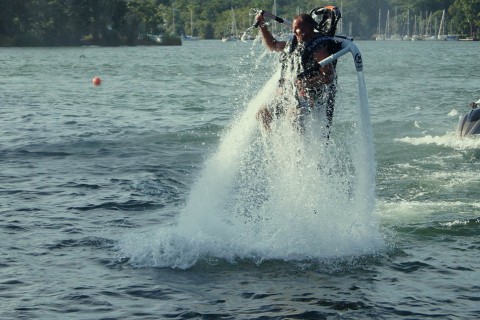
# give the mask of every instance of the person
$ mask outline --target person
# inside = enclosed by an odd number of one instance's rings
[[[333,118],[336,88],[336,76],[335,63],[330,63],[322,67],[318,63],[338,50],[338,45],[332,37],[323,35],[315,31],[316,22],[311,15],[305,14],[297,15],[294,19],[292,25],[293,36],[287,41],[279,41],[271,34],[265,22],[263,14],[259,13],[256,18],[264,44],[269,50],[282,52],[280,59],[282,67],[279,85],[280,94],[285,93],[283,86],[288,79],[284,78],[292,71],[297,73],[293,80],[295,89],[294,93],[297,104],[297,118],[317,109],[324,109],[326,120],[326,135],[328,139]],[[265,128],[269,129],[274,118],[286,113],[285,107],[281,105],[281,101],[275,105],[264,107],[257,112],[257,116],[263,123]]]
[[[472,110],[468,112],[461,117],[460,117],[458,126],[457,130],[460,136],[460,137],[473,136],[480,135],[480,110],[479,106],[480,104],[480,99],[475,102],[471,102],[469,105]]]
[[[471,108],[474,109],[478,108],[480,104],[480,99],[475,102],[471,102],[470,105]]]

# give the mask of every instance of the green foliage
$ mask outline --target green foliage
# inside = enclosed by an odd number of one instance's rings
[[[230,33],[232,17],[231,11],[233,7],[239,34],[253,24],[252,8],[273,12],[273,0],[101,0],[0,0],[0,45],[13,46],[40,45],[45,46],[68,45],[79,45],[83,43],[91,43],[105,45],[135,45],[142,34],[185,34],[198,36],[204,39],[218,39]],[[370,39],[377,31],[379,8],[384,13],[381,23],[385,23],[385,13],[388,9],[392,17],[396,11],[397,24],[405,25],[408,11],[411,18],[417,16],[419,22],[426,23],[427,17],[439,19],[443,10],[447,10],[448,32],[476,38],[480,27],[480,0],[334,0],[330,1],[318,0],[277,0],[277,15],[290,20],[299,12],[307,12],[316,7],[332,4],[341,6],[343,33],[359,39]]]
[[[449,12],[452,16],[452,22],[455,26],[459,26],[457,30],[461,33],[466,35],[472,38],[477,38],[479,37],[478,33],[480,28],[480,0],[456,0],[452,6],[450,7]]]

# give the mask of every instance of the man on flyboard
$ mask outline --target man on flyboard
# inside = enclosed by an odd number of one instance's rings
[[[292,71],[296,73],[294,81],[295,85],[295,98],[297,102],[297,117],[300,118],[313,111],[324,112],[326,119],[326,127],[325,134],[328,139],[333,117],[336,88],[336,65],[335,61],[322,67],[318,63],[339,50],[339,44],[334,39],[336,23],[340,17],[340,13],[336,7],[329,6],[312,10],[311,14],[300,14],[295,17],[292,24],[293,36],[287,41],[279,41],[268,31],[263,12],[258,13],[256,17],[256,24],[259,28],[265,46],[272,51],[282,52],[280,60],[282,64],[281,77],[279,82],[280,92],[286,80],[285,76]],[[258,112],[257,116],[263,123],[266,129],[270,129],[270,124],[275,117],[285,114],[284,106],[277,103],[263,108]],[[320,22],[315,21],[312,14],[323,17]],[[299,124],[300,130],[304,129],[300,119]]]

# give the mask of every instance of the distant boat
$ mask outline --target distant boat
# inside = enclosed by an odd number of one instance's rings
[[[388,9],[387,12],[385,24],[385,32],[384,39],[387,40],[391,40],[390,29],[390,12]]]
[[[174,46],[178,45],[182,45],[182,41],[181,38],[175,35],[171,34],[164,34],[160,35],[154,34],[142,34],[137,41],[138,44],[149,45],[161,45],[168,46],[172,45]]]
[[[397,34],[393,34],[393,36],[392,34],[388,40],[393,40],[398,41],[403,40],[403,37],[401,35]]]
[[[198,41],[199,39],[200,38],[188,35],[182,35],[182,40],[187,41]]]
[[[459,35],[454,35],[448,34],[446,37],[446,41],[459,41]]]
[[[246,31],[241,37],[241,39],[240,37],[241,41],[245,42],[249,40],[255,40],[255,37],[249,34],[248,35]]]
[[[392,40],[404,40],[401,38],[403,37],[398,34],[391,34],[390,31],[390,13],[388,9],[387,12],[385,23],[385,29],[383,35],[381,32],[381,9],[379,9],[378,25],[377,30],[377,35],[375,36],[375,40],[377,41]],[[397,18],[395,16],[395,22]]]
[[[157,34],[151,34],[149,33],[141,35],[139,40],[144,44],[164,45],[165,46],[182,45],[182,40],[180,36],[174,34],[175,26],[175,9],[172,5],[172,22],[171,33]]]
[[[194,11],[190,10],[190,14],[191,22],[190,20],[191,28],[191,35],[188,35],[182,34],[182,39],[186,41],[197,41],[200,39],[197,37],[193,36],[194,29],[193,26],[193,12]]]
[[[446,15],[445,17],[446,12],[447,11],[443,10],[439,28],[436,36],[427,37],[426,40],[431,40],[450,41],[456,41],[460,40],[458,35],[454,35],[446,34],[445,30],[446,28]]]
[[[407,11],[407,16],[406,25],[407,29],[406,33],[402,38],[402,40],[409,41],[413,40],[410,34],[410,12],[408,8]]]
[[[231,25],[231,32],[229,36],[226,36],[222,37],[222,42],[235,41],[239,40],[236,22],[234,10],[235,9],[231,8],[231,20],[232,18]]]
[[[442,13],[442,15],[438,32],[437,39],[437,40],[441,40],[445,41],[447,39],[447,35],[445,33],[445,8]]]
[[[413,35],[412,33],[411,40],[414,41],[420,41],[424,40],[422,36],[418,34],[417,35],[418,30],[417,25],[417,17],[415,14],[414,20]]]
[[[388,38],[386,34],[386,40],[392,40],[399,41],[403,40],[403,37],[397,32],[399,32],[399,28],[397,8],[395,8],[395,15],[394,19],[393,28],[391,28],[390,23],[390,15],[388,10],[387,13],[387,24],[388,22],[387,30],[389,31],[390,35],[389,34]],[[390,31],[394,30],[393,31],[393,32]]]
[[[445,10],[443,10],[442,17],[442,19],[440,29],[442,32],[442,34],[443,40],[450,41],[458,41],[459,39],[459,35],[449,34],[445,34],[446,24],[447,26],[447,21],[445,15]],[[439,37],[440,35],[440,30],[439,32]]]
[[[377,41],[381,41],[385,40],[385,35],[381,33],[381,9],[379,9],[378,17],[378,21],[377,32],[375,39]]]
[[[222,42],[237,41],[238,39],[237,37],[233,36],[224,36],[226,37],[222,37]]]
[[[425,23],[424,32],[426,32],[422,35],[423,39],[424,40],[428,41],[437,40],[437,39],[436,35],[432,34],[431,30],[432,18],[432,14],[430,11],[430,14],[426,13],[425,18],[426,19]]]

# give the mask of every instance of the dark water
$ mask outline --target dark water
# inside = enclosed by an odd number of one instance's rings
[[[0,319],[460,319],[476,319],[479,313],[480,207],[477,196],[480,140],[458,138],[455,134],[457,119],[479,95],[478,42],[357,42],[363,54],[373,128],[376,166],[376,196],[372,199],[351,198],[350,178],[334,168],[314,182],[308,172],[298,182],[293,175],[277,174],[276,195],[282,205],[264,207],[263,215],[240,220],[252,212],[242,212],[255,190],[240,189],[227,225],[207,209],[225,194],[236,153],[246,154],[253,165],[241,172],[244,185],[252,187],[264,171],[253,150],[243,148],[246,133],[258,138],[258,148],[264,148],[256,121],[241,116],[255,110],[256,97],[272,74],[274,57],[252,43],[222,43],[218,41],[199,41],[176,48],[136,48],[1,49],[0,54],[0,226],[1,230],[0,289]],[[332,139],[331,163],[355,158],[355,109],[355,75],[348,56],[340,64],[340,91]],[[288,161],[292,145],[283,145],[275,161]],[[376,208],[372,213],[357,209],[374,200]],[[101,76],[103,84],[94,88],[91,78]],[[341,192],[329,194],[322,186]],[[319,194],[320,203],[310,201]]]

